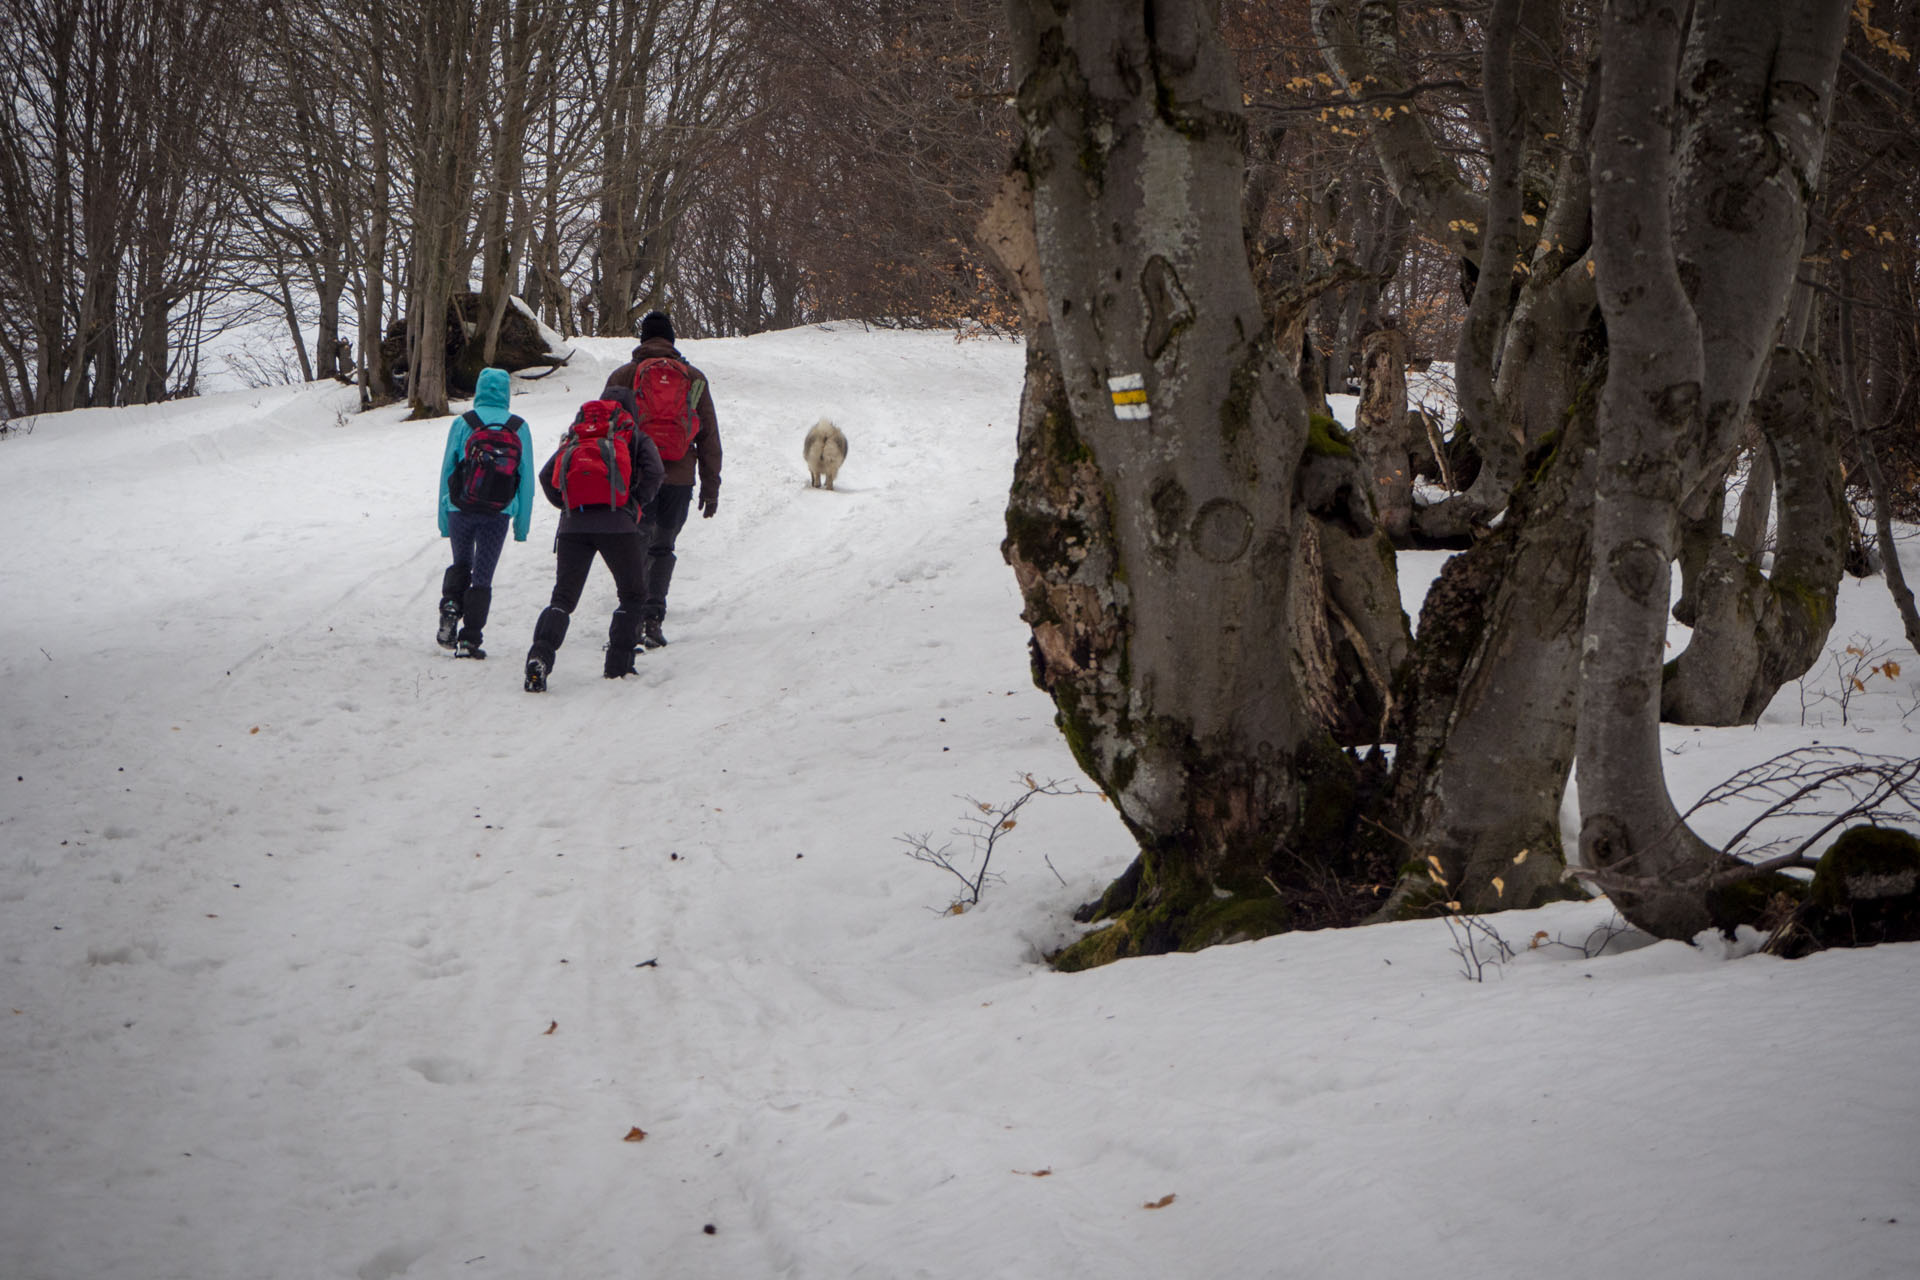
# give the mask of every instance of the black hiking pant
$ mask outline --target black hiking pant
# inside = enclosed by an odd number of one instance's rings
[[[675,541],[688,519],[694,486],[663,484],[654,500],[646,508],[640,524],[640,532],[646,547],[645,574],[645,597],[641,612],[644,618],[655,621],[664,620],[668,592],[676,563]]]
[[[646,588],[643,540],[633,532],[559,534],[556,539],[556,580],[550,603],[537,620],[528,658],[537,658],[551,671],[558,650],[566,634],[571,613],[578,604],[596,553],[606,564],[617,586],[618,606],[612,616],[604,675],[615,677],[631,672]]]

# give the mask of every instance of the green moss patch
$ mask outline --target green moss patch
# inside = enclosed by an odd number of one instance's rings
[[[1306,445],[1306,453],[1332,457],[1353,457],[1355,452],[1349,433],[1332,417],[1313,413],[1309,418],[1309,430]]]

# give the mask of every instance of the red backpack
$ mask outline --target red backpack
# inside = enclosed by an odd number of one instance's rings
[[[571,510],[589,507],[623,507],[630,500],[629,483],[633,452],[633,420],[617,401],[595,400],[584,403],[554,457],[549,479],[562,496],[562,505]]]
[[[518,428],[523,424],[518,417],[510,416],[503,424],[491,425],[483,423],[475,412],[470,411],[464,415],[469,431],[463,452],[448,477],[449,500],[454,507],[464,512],[497,514],[505,511],[517,494],[520,482],[521,448]]]
[[[633,388],[640,410],[640,426],[655,443],[663,460],[672,461],[684,457],[700,429],[697,407],[705,389],[704,380],[695,376],[685,362],[669,357],[653,357],[641,360],[635,370]]]

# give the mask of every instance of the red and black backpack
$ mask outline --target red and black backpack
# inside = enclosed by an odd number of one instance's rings
[[[697,407],[705,389],[704,380],[695,376],[685,362],[669,357],[651,357],[640,361],[635,370],[633,388],[641,417],[639,425],[654,442],[664,462],[684,458],[700,429]]]
[[[463,415],[470,430],[464,449],[449,475],[448,494],[451,504],[457,509],[467,513],[497,514],[505,511],[519,491],[521,459],[520,418],[511,416],[502,424],[485,424],[473,410]]]
[[[595,400],[584,403],[554,458],[549,479],[561,495],[562,505],[571,510],[592,507],[624,507],[630,500],[629,482],[634,446],[634,421],[617,401]]]

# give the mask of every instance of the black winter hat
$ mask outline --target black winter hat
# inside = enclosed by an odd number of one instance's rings
[[[661,311],[651,311],[642,319],[639,336],[642,341],[659,338],[671,343],[675,341],[675,332],[670,318]]]

